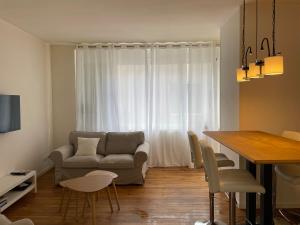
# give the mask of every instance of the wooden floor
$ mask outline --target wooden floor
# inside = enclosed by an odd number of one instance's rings
[[[183,168],[154,168],[149,170],[146,178],[146,182],[144,186],[133,185],[127,186],[118,186],[119,199],[121,206],[121,210],[117,212],[115,204],[115,212],[111,214],[108,202],[105,195],[101,195],[96,207],[97,220],[97,224],[114,225],[139,225],[143,224],[150,225],[192,225],[196,220],[200,219],[205,220],[209,216],[208,193],[207,183],[204,180],[204,174],[202,170],[198,170]],[[53,170],[38,178],[38,193],[33,193],[22,199],[6,210],[4,214],[13,220],[19,219],[27,217],[33,220],[35,225],[86,224],[91,224],[89,211],[85,217],[76,221],[75,216],[75,203],[71,204],[71,208],[65,222],[59,210],[59,206],[61,194],[61,188],[53,185],[54,177]],[[216,198],[215,214],[216,218],[227,222],[228,206],[228,202],[224,195],[218,194]],[[244,219],[244,211],[237,210],[237,221],[240,222]]]

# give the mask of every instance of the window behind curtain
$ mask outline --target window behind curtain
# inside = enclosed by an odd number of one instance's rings
[[[89,131],[124,131],[143,130],[151,147],[150,166],[187,166],[190,162],[190,156],[186,133],[189,128],[200,134],[206,129],[214,130],[219,129],[219,64],[218,60],[219,50],[212,42],[207,45],[194,47],[178,47],[120,48],[107,47],[103,48],[90,48],[86,47],[76,49],[76,83],[77,105],[77,129]]]

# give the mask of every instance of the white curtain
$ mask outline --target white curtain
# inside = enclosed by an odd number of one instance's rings
[[[77,107],[77,130],[90,131],[128,131],[141,130],[145,132],[146,138],[150,143],[151,149],[149,161],[149,166],[189,166],[191,159],[186,131],[190,129],[195,131],[200,135],[204,129],[214,130],[219,129],[219,49],[213,42],[194,46],[169,46],[163,47],[156,45],[149,47],[130,47],[122,46],[117,48],[112,45],[104,47],[98,47],[92,48],[84,46],[76,49],[76,85]]]

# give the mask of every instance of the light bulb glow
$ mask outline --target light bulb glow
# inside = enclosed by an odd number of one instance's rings
[[[254,63],[250,63],[249,66],[248,77],[252,79],[255,78],[261,78],[263,77],[263,73],[261,73],[260,66],[259,66]],[[262,72],[264,68],[265,67],[262,67]]]
[[[244,82],[249,81],[246,77],[246,71],[241,68],[239,68],[236,70],[236,74],[237,82]]]
[[[264,59],[265,71],[264,72],[265,75],[282,75],[284,72],[284,65],[283,56],[277,55],[279,56],[274,56],[268,57]]]

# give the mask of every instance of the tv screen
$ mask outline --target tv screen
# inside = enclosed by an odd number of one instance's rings
[[[0,133],[4,133],[17,130],[20,130],[21,126],[20,115],[20,96],[14,95],[0,95]]]

